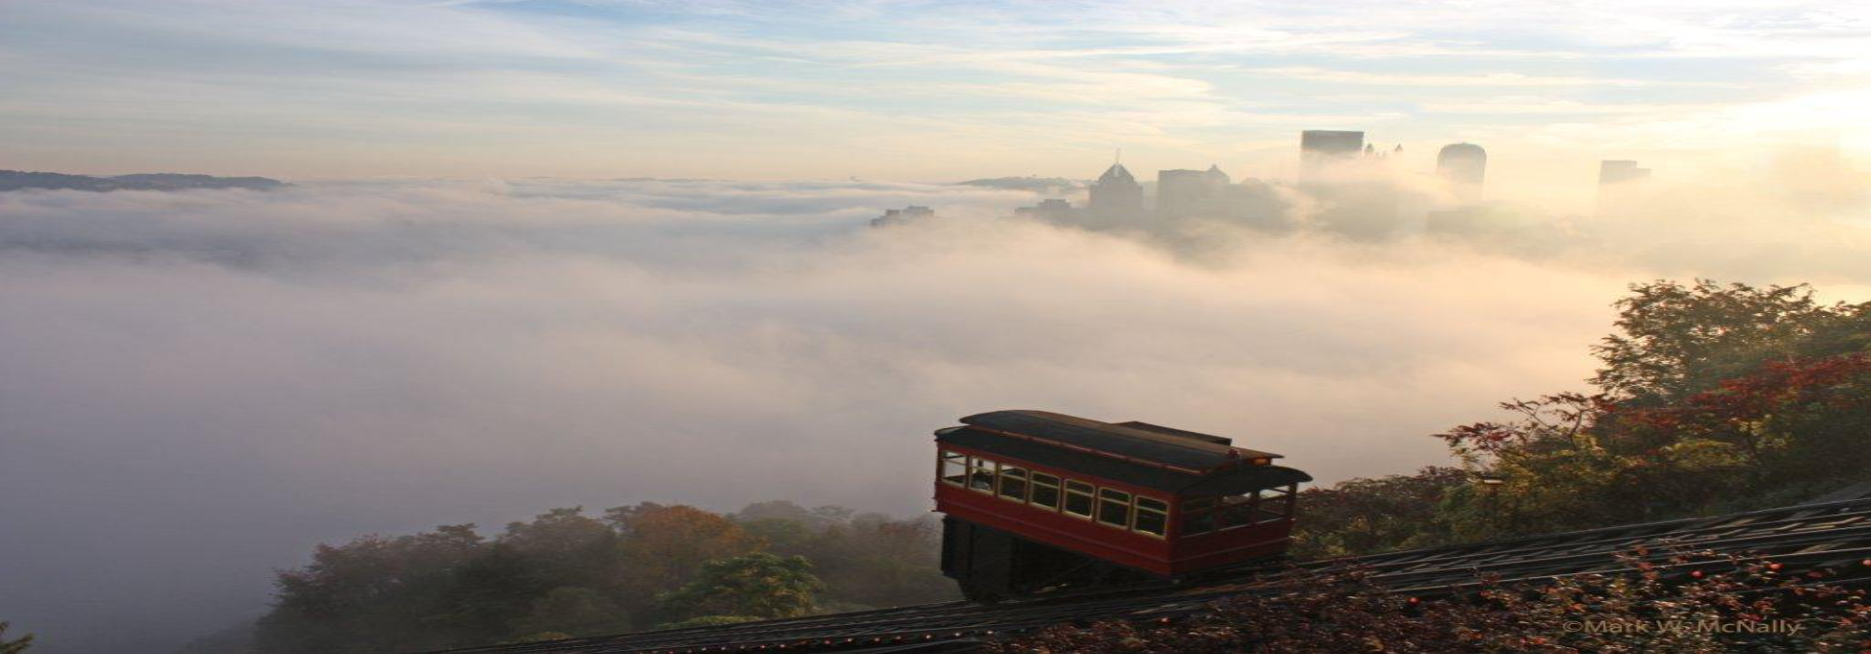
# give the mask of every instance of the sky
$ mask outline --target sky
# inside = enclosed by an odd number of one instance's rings
[[[552,507],[684,502],[723,512],[771,498],[908,515],[927,510],[930,432],[974,412],[1024,407],[1225,434],[1329,482],[1450,462],[1432,432],[1493,416],[1496,401],[1583,388],[1626,285],[1663,278],[1816,285],[1826,300],[1871,301],[1871,179],[1863,170],[1871,89],[1866,10],[1809,3],[1269,3],[241,1],[0,0],[0,169],[99,174],[178,172],[273,176],[294,183],[277,191],[0,192],[0,524],[0,619],[42,636],[35,653],[155,652],[264,612],[273,571],[305,563],[313,545],[475,521],[486,532]],[[1105,231],[1008,217],[1045,196],[950,182],[1007,175],[1094,177],[1121,148],[1133,171],[1219,164],[1236,177],[1291,178],[1300,129],[1363,129],[1377,145],[1406,147],[1373,181],[1429,203],[1446,201],[1424,177],[1440,144],[1468,140],[1489,148],[1489,224],[1437,235],[1414,223],[1365,239],[1302,226],[1318,199],[1282,186],[1300,229],[1276,234],[1225,219]],[[1610,212],[1594,209],[1597,159],[1638,158],[1658,176]],[[867,220],[904,205],[935,206],[940,218],[873,230]]]
[[[1871,98],[1870,9],[1858,3],[1784,2],[1260,2],[667,2],[651,0],[177,0],[7,0],[0,10],[0,131],[10,167],[89,173],[185,171],[301,178],[371,175],[624,177],[646,175],[756,179],[845,178],[938,181],[996,175],[1094,176],[1120,147],[1138,170],[1219,165],[1238,176],[1290,177],[1299,129],[1363,129],[1380,145],[1401,144],[1424,167],[1441,144],[1471,140],[1491,150],[1497,187],[1588,189],[1598,159],[1633,158],[1655,163],[1660,176],[1700,174],[1691,166],[1756,145],[1795,142],[1865,150]]]

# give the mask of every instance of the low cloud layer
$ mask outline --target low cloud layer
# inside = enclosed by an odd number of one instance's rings
[[[1585,347],[1609,328],[1610,304],[1628,281],[1699,274],[1757,282],[1819,280],[1848,296],[1871,285],[1871,272],[1836,254],[1864,229],[1829,218],[1799,223],[1828,237],[1762,240],[1784,230],[1730,214],[1681,214],[1618,232],[1560,229],[1354,243],[1308,233],[1274,236],[1226,224],[1141,239],[1001,218],[1031,195],[987,189],[914,184],[528,180],[310,183],[277,192],[15,193],[0,198],[0,464],[1,615],[45,636],[47,652],[156,650],[259,609],[273,568],[298,564],[313,543],[470,520],[491,526],[551,506],[680,501],[722,510],[773,497],[902,513],[927,509],[930,431],[973,411],[1036,407],[1114,420],[1136,419],[1233,436],[1326,480],[1403,471],[1444,460],[1429,432],[1479,416],[1501,398],[1576,387],[1592,368]],[[934,205],[943,217],[881,230],[863,226],[884,207]]]

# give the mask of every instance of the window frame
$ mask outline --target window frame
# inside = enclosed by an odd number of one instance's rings
[[[1031,469],[1023,467],[1002,464],[997,470],[995,496],[1000,499],[1025,505],[1030,494],[1030,481]],[[1018,478],[1022,486],[1020,495],[1016,497],[1008,495],[1006,491],[1009,479],[1013,477],[1011,471],[1018,471]]]
[[[1214,531],[1219,532],[1243,528],[1258,524],[1256,520],[1257,500],[1258,494],[1257,491],[1244,494],[1222,496],[1218,498],[1215,513],[1216,519]],[[1231,504],[1227,501],[1229,497],[1244,498],[1241,502]]]
[[[971,455],[969,459],[969,476],[966,488],[973,491],[994,496],[998,496],[998,477],[999,461]],[[986,477],[989,481],[986,488],[977,487],[974,483],[976,477],[982,470],[986,470]]]
[[[1141,495],[1134,495],[1131,512],[1131,531],[1153,538],[1163,539],[1168,537],[1170,521],[1170,503],[1158,498]],[[1141,528],[1142,516],[1147,512],[1157,516],[1158,524],[1158,530],[1154,532]],[[1143,503],[1147,501],[1157,504],[1157,508],[1146,508]]]
[[[1214,496],[1205,496],[1191,499],[1186,499],[1181,502],[1178,515],[1178,533],[1182,536],[1193,536],[1209,534],[1218,530],[1218,498]],[[1206,518],[1207,526],[1203,529],[1192,531],[1190,528],[1195,520]]]
[[[1033,470],[1029,470],[1028,479],[1028,505],[1038,507],[1054,512],[1060,511],[1063,504],[1063,485],[1065,480],[1059,476]],[[1052,504],[1043,504],[1036,499],[1038,491],[1043,488],[1049,488],[1052,492]],[[1044,482],[1040,480],[1041,477],[1050,478],[1051,482]]]
[[[970,454],[943,449],[938,451],[937,470],[937,477],[939,482],[954,486],[966,488],[970,470]],[[959,458],[960,475],[958,481],[952,481],[946,474],[949,462]]]
[[[1133,505],[1135,494],[1123,490],[1106,487],[1099,487],[1096,499],[1095,521],[1100,524],[1130,531],[1131,524],[1134,520],[1134,509]],[[1107,503],[1123,507],[1124,515],[1124,522],[1120,524],[1106,520],[1104,514]],[[1120,500],[1105,497],[1107,493],[1122,495],[1124,499]]]
[[[1251,514],[1254,519],[1253,524],[1261,524],[1291,519],[1294,504],[1296,499],[1294,485],[1290,485],[1285,488],[1270,488],[1257,490],[1254,495],[1254,507]],[[1275,494],[1270,498],[1279,504],[1278,511],[1263,509],[1263,494],[1270,492]]]
[[[938,448],[937,465],[938,483],[957,486],[1012,502],[1157,539],[1214,533],[1225,530],[1220,523],[1223,498],[1211,496],[1186,499],[1174,496],[1167,498],[1143,494],[1124,488],[1099,484],[961,451]],[[1210,515],[1211,527],[1205,531],[1187,532],[1192,516]],[[1020,496],[1008,496],[1003,492],[1016,481],[1023,486]],[[963,473],[959,482],[944,472],[952,472],[959,461]],[[1259,492],[1245,495],[1251,505],[1258,509]],[[1073,511],[1073,504],[1082,504],[1083,513]],[[1122,518],[1121,524],[1107,518]],[[987,481],[986,485],[976,486],[978,481]]]
[[[1061,504],[1061,512],[1074,518],[1093,520],[1097,510],[1097,487],[1089,483],[1071,479],[1064,479],[1064,493]],[[1081,497],[1086,498],[1087,502],[1086,512],[1081,514],[1068,508],[1072,497]]]

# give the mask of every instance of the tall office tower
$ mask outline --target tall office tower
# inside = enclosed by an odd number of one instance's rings
[[[1157,186],[1156,210],[1159,218],[1170,219],[1202,215],[1217,216],[1232,179],[1215,164],[1208,169],[1201,171],[1183,169],[1159,171]]]
[[[870,221],[871,227],[885,227],[906,224],[913,221],[933,218],[937,214],[928,206],[911,205],[902,210],[892,209],[886,211],[884,215]]]
[[[1603,160],[1600,165],[1599,184],[1601,188],[1608,186],[1650,178],[1651,170],[1646,168],[1640,168],[1635,160]]]
[[[1482,200],[1487,158],[1485,150],[1478,145],[1467,143],[1457,143],[1444,146],[1438,153],[1437,162],[1437,171],[1463,203],[1474,203]]]
[[[1015,210],[1016,215],[1057,223],[1063,224],[1072,222],[1078,211],[1065,199],[1044,199],[1037,206],[1029,207],[1020,207]]]
[[[1130,172],[1120,164],[1113,164],[1097,181],[1090,185],[1087,209],[1090,215],[1102,221],[1120,221],[1140,219],[1144,211],[1142,187]]]
[[[1398,215],[1399,196],[1393,183],[1381,164],[1387,159],[1372,146],[1364,143],[1364,132],[1309,130],[1302,133],[1302,157],[1298,188],[1321,206],[1311,219],[1318,229],[1359,239],[1378,239],[1388,237],[1402,225]]]
[[[1316,176],[1319,171],[1332,162],[1354,159],[1364,150],[1364,133],[1360,131],[1306,130],[1302,132],[1301,147],[1301,164],[1299,180],[1302,184]]]
[[[1217,164],[1211,164],[1211,167],[1204,172],[1205,180],[1209,188],[1210,195],[1215,196],[1221,195],[1232,182],[1231,177],[1219,168]]]
[[[1651,173],[1650,169],[1638,167],[1637,162],[1629,160],[1603,160],[1601,164],[1599,176],[1598,192],[1596,202],[1600,214],[1617,214],[1629,209],[1631,201],[1637,198],[1642,181],[1649,179]]]

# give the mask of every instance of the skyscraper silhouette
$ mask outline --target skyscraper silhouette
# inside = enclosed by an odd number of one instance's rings
[[[1599,184],[1601,188],[1608,186],[1646,179],[1652,174],[1650,169],[1638,167],[1638,162],[1631,160],[1603,160],[1600,165]]]
[[[1478,145],[1467,143],[1455,143],[1443,147],[1438,153],[1437,162],[1438,174],[1443,177],[1460,200],[1465,203],[1475,203],[1482,199],[1487,157],[1485,150]]]
[[[1627,160],[1603,160],[1600,168],[1597,201],[1597,208],[1600,214],[1616,214],[1630,209],[1630,202],[1637,197],[1639,183],[1650,178],[1651,170],[1639,167],[1637,161]]]
[[[1320,171],[1332,162],[1353,159],[1359,156],[1364,150],[1364,133],[1360,131],[1314,130],[1306,130],[1302,132],[1301,149],[1301,164],[1299,180],[1302,184],[1317,178]]]
[[[1087,210],[1092,217],[1107,221],[1135,220],[1143,215],[1144,209],[1142,187],[1121,163],[1114,163],[1090,186]]]
[[[1184,169],[1159,171],[1156,210],[1158,216],[1167,219],[1187,217],[1217,210],[1231,182],[1231,178],[1216,165],[1212,165],[1209,169],[1202,171]]]

